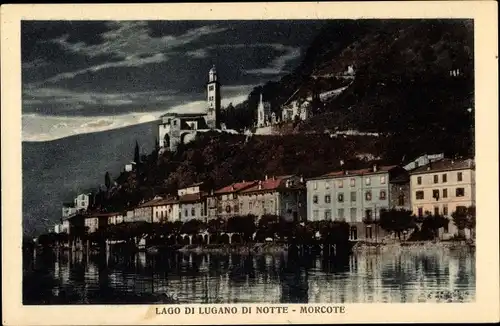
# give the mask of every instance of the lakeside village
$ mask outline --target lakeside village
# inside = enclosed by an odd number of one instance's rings
[[[424,155],[402,165],[380,166],[373,164],[363,169],[353,170],[342,169],[306,179],[298,175],[275,176],[263,174],[261,180],[241,180],[218,189],[210,189],[202,182],[180,189],[174,194],[144,198],[139,205],[120,212],[92,211],[93,194],[83,193],[74,198],[74,203],[63,205],[61,223],[56,224],[50,233],[39,236],[35,241],[41,247],[54,247],[76,251],[108,250],[112,246],[155,252],[165,249],[201,250],[245,248],[254,252],[263,251],[265,247],[280,245],[288,249],[309,250],[313,247],[321,251],[348,251],[359,244],[409,243],[415,241],[430,241],[465,240],[475,243],[475,165],[473,159],[447,158],[442,154]],[[207,86],[207,112],[198,114],[168,113],[162,116],[158,129],[160,151],[175,151],[179,144],[192,141],[198,132],[213,131],[236,133],[221,127],[219,120],[221,106],[220,86],[214,66],[210,71]],[[283,120],[308,119],[307,108],[288,101],[283,110]],[[265,127],[277,120],[261,97],[257,112],[258,127]],[[125,171],[130,172],[137,168],[135,164],[126,164]]]

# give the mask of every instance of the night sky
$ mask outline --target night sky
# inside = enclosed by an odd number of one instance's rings
[[[297,65],[308,46],[326,21],[81,21],[23,21],[22,25],[23,141],[45,141],[82,133],[106,130],[154,120],[170,109],[181,112],[194,111],[199,112],[205,109],[205,83],[208,77],[208,71],[215,63],[222,86],[223,105],[239,103],[245,99],[252,87],[281,77],[289,72]]]

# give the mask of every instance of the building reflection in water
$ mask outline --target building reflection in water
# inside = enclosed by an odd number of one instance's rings
[[[151,256],[143,252],[132,254],[112,253],[87,255],[81,252],[65,252],[37,254],[36,259],[24,259],[23,297],[25,304],[105,303],[134,303],[138,297],[147,302],[212,303],[264,302],[272,303],[414,302],[435,301],[435,293],[460,291],[463,301],[474,301],[475,289],[475,252],[460,251],[428,250],[424,252],[401,252],[359,253],[341,258],[327,258],[319,256],[293,257],[285,255],[243,255],[190,254],[176,253]]]

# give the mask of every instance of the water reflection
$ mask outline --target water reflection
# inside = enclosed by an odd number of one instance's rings
[[[475,294],[475,252],[440,250],[435,251],[390,253],[360,253],[333,259],[319,256],[295,257],[284,255],[264,255],[254,256],[174,253],[169,255],[148,255],[144,253],[130,254],[114,253],[86,255],[80,252],[39,253],[32,257],[24,257],[23,296],[24,304],[127,303],[229,303],[252,302],[297,303],[394,302],[434,302],[473,301]]]

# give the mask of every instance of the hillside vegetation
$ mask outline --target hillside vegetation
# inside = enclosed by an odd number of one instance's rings
[[[310,132],[352,129],[378,132],[391,135],[394,142],[396,157],[401,157],[408,150],[418,153],[429,151],[444,151],[448,154],[473,155],[472,127],[474,122],[473,115],[466,110],[474,107],[473,50],[473,22],[465,20],[393,20],[389,21],[371,20],[347,20],[340,22],[336,21],[326,25],[312,42],[302,62],[293,73],[286,76],[277,82],[270,82],[253,90],[246,101],[224,112],[228,127],[236,128],[249,127],[255,123],[256,111],[260,91],[266,101],[271,102],[273,112],[279,112],[279,107],[298,89],[300,97],[306,97],[313,91],[322,92],[345,86],[340,78],[348,66],[355,67],[355,78],[345,91],[325,103],[315,117],[296,126],[297,131]],[[450,76],[451,70],[458,70],[459,76]]]

